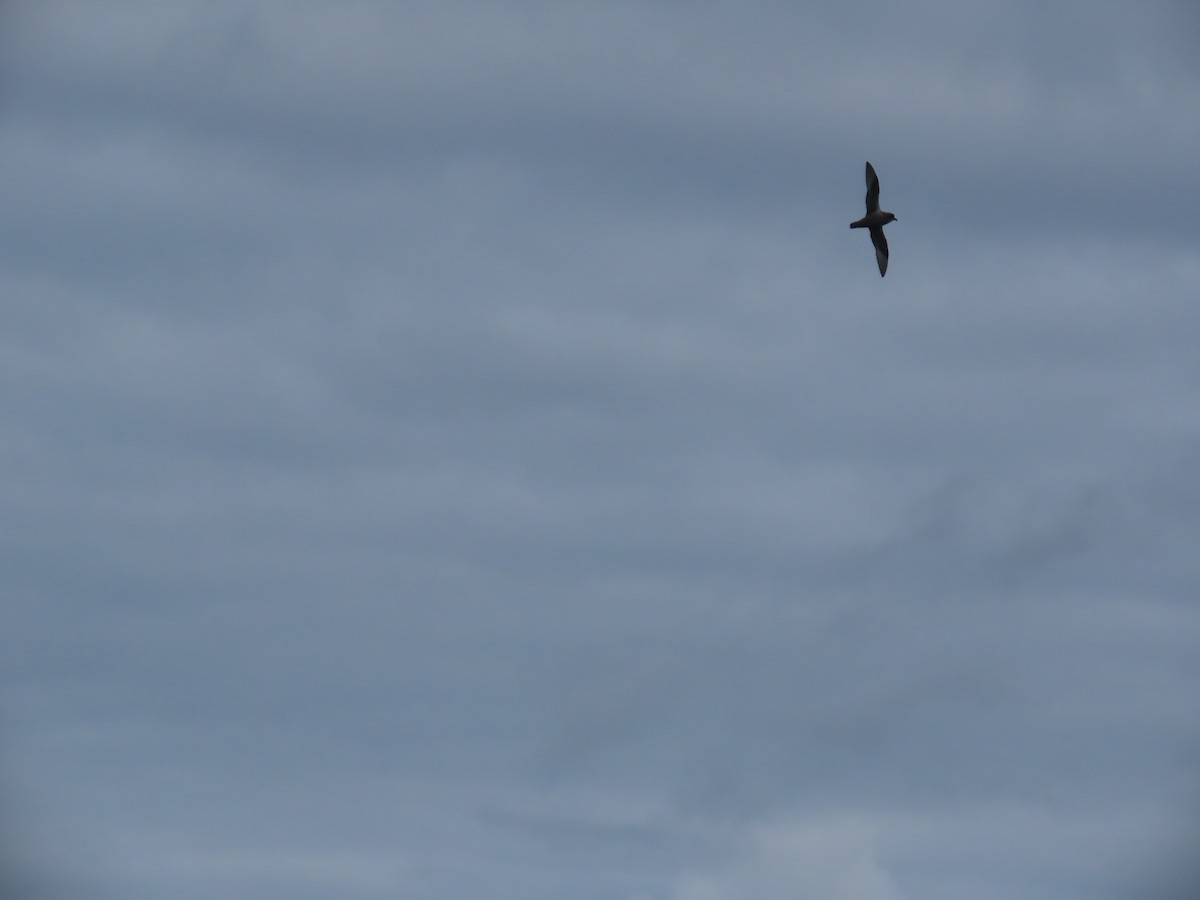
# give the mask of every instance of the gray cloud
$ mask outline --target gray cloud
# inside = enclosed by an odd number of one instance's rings
[[[0,249],[4,552],[3,787],[12,798],[3,868],[17,891],[102,896],[736,897],[1183,896],[1196,820],[1196,329],[1200,270],[1187,223],[1199,131],[1186,110],[1200,92],[1193,16],[1181,6],[1076,3],[805,10],[789,5],[390,4],[16,4],[5,11]],[[863,159],[875,163],[897,222],[886,280],[846,224],[861,212]]]

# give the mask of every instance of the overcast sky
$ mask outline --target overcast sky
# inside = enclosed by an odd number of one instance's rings
[[[521,900],[1191,900],[1199,880],[1200,666],[1200,12],[1189,2],[700,2],[29,0],[0,9],[0,511],[4,621],[0,634],[0,864],[5,898]],[[863,213],[865,160],[880,173],[892,263],[881,280],[867,233],[846,228]]]

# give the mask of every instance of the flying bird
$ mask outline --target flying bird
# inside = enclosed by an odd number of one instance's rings
[[[850,228],[868,228],[876,253],[876,257],[881,277],[886,274],[889,255],[888,245],[883,229],[884,225],[898,219],[893,213],[880,210],[879,201],[880,186],[878,177],[871,163],[867,161],[865,170],[867,190],[866,197],[866,216],[850,224]]]

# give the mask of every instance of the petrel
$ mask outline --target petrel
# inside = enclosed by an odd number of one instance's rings
[[[850,224],[850,228],[868,228],[875,251],[881,277],[886,274],[889,254],[888,245],[883,229],[884,225],[898,219],[892,212],[881,211],[879,204],[879,180],[873,167],[868,160],[865,171],[867,188],[866,199],[866,216]]]

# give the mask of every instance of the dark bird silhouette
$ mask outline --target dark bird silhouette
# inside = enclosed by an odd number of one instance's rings
[[[866,216],[850,224],[850,228],[868,228],[876,253],[876,257],[881,277],[886,274],[889,256],[889,250],[883,227],[887,223],[899,220],[893,213],[880,210],[879,201],[880,186],[878,177],[871,163],[867,161],[865,171],[867,188],[866,199]]]

